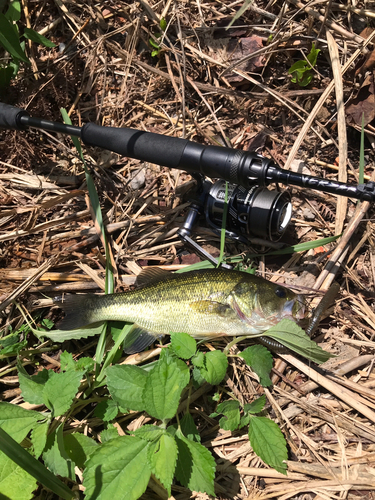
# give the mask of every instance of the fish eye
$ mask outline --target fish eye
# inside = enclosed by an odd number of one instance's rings
[[[286,296],[286,290],[283,288],[280,287],[275,290],[275,294],[280,298],[285,298]]]

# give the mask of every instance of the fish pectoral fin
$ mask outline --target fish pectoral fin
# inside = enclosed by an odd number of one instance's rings
[[[214,314],[221,316],[227,316],[233,312],[230,306],[218,302],[207,300],[203,300],[190,303],[190,306],[194,311],[199,313]]]
[[[151,332],[135,324],[131,330],[125,338],[123,346],[125,354],[135,354],[143,351],[157,339],[161,338],[161,335]]]

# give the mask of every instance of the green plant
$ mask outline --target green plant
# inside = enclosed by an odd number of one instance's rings
[[[150,45],[155,49],[151,52],[151,56],[154,57],[158,56],[161,52],[161,48],[159,44],[155,41],[155,38],[158,39],[162,37],[163,33],[159,32],[150,37],[149,40]],[[159,25],[161,29],[164,33],[167,27],[167,23],[165,19],[163,17],[160,21]]]
[[[18,25],[21,17],[21,2],[17,0],[12,0],[9,5],[5,13],[0,13],[0,45],[9,53],[9,57],[0,62],[0,88],[7,87],[12,79],[17,75],[21,62],[30,63],[25,51],[25,38],[48,47],[55,47],[55,44],[35,31],[26,27],[22,29],[24,34],[20,34]]]
[[[307,86],[311,81],[313,76],[313,72],[312,68],[315,67],[320,49],[316,49],[313,42],[310,53],[306,57],[307,61],[304,59],[298,61],[292,65],[288,72],[288,73],[292,75],[291,81],[303,87]]]

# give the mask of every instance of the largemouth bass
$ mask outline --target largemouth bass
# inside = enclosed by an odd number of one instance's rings
[[[68,295],[58,301],[58,305],[65,310],[66,316],[57,327],[64,330],[75,329],[105,320],[114,320],[134,323],[133,329],[126,339],[125,350],[128,354],[139,352],[163,335],[175,332],[184,332],[197,339],[210,339],[222,336],[250,336],[264,332],[284,318],[296,320],[303,318],[305,310],[302,297],[284,287],[248,273],[221,269],[192,271],[175,275],[159,269],[148,269],[138,276],[136,284],[138,288],[129,292],[105,295]]]

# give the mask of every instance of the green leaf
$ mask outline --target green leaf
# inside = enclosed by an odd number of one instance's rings
[[[249,428],[249,437],[250,443],[254,451],[265,463],[274,468],[279,472],[286,475],[287,464],[283,461],[286,461],[288,457],[285,439],[281,431],[275,422],[265,417],[254,417],[250,419]]]
[[[195,366],[194,367],[192,373],[193,384],[195,388],[198,388],[203,385],[206,381],[204,377],[202,375],[200,369]]]
[[[165,31],[167,27],[167,23],[165,19],[166,18],[161,18],[160,21],[159,26],[160,24],[160,28],[164,31]]]
[[[220,427],[224,430],[228,430],[233,431],[239,428],[240,420],[239,401],[229,400],[221,403],[217,406],[217,413],[225,415],[219,421]]]
[[[272,355],[269,350],[265,347],[260,345],[255,345],[247,348],[238,355],[243,358],[247,365],[251,367],[252,369],[259,377],[261,385],[265,387],[272,385],[272,381],[269,377],[273,364],[273,359]]]
[[[76,363],[73,358],[72,354],[66,351],[63,351],[60,356],[61,370],[65,371],[70,370],[75,370]]]
[[[52,48],[57,46],[52,42],[45,37],[34,30],[28,28],[24,28],[24,36],[32,41],[42,45],[46,47]]]
[[[18,364],[18,371],[20,387],[24,401],[25,401],[31,404],[44,404],[43,393],[46,383],[54,371],[44,369],[33,376],[28,375],[26,371],[21,364]]]
[[[176,413],[180,399],[181,393],[189,381],[189,373],[185,363],[166,354],[165,353],[151,371],[148,374],[146,383],[143,394],[144,404],[144,408],[149,415],[161,420],[173,418]],[[182,365],[187,369],[182,371]]]
[[[180,427],[182,432],[188,439],[192,441],[201,442],[201,438],[198,431],[193,418],[191,414],[190,413],[186,413],[180,421]]]
[[[6,433],[3,429],[0,428],[0,449],[13,463],[13,468],[16,463],[17,466],[31,475],[38,481],[52,491],[58,496],[66,500],[70,500],[73,496],[73,495],[69,488],[44,467],[44,465],[32,456]],[[6,464],[3,463],[0,467],[0,482],[2,482],[2,473],[4,470],[4,477],[7,477],[11,474],[8,474]],[[0,484],[0,491],[4,493],[4,484]],[[9,498],[21,498],[17,495],[16,496],[12,496]],[[12,468],[11,470],[15,471],[16,469]],[[20,475],[22,478],[22,474],[20,470]],[[30,496],[27,497],[29,500]]]
[[[268,336],[276,340],[288,348],[294,351],[308,359],[318,364],[322,363],[335,356],[325,351],[313,341],[308,336],[294,321],[287,319],[283,319],[276,325],[267,330],[263,335]]]
[[[300,60],[298,61],[292,65],[288,72],[291,74],[295,72],[299,72],[301,74],[305,71],[309,69],[308,66],[307,62],[304,60]]]
[[[199,368],[200,368],[204,367],[205,363],[205,355],[203,352],[199,351],[192,359],[192,361],[193,365]]]
[[[317,58],[320,51],[320,49],[316,49],[315,47],[315,43],[312,43],[312,47],[310,52],[307,56],[308,61],[309,61],[311,66],[313,67],[315,66],[317,62]]]
[[[30,61],[26,56],[20,44],[19,39],[12,25],[5,16],[4,14],[0,14],[0,43],[4,48],[8,52],[15,58],[27,63]]]
[[[136,411],[143,411],[145,406],[142,394],[145,387],[148,375],[146,371],[139,367],[128,365],[117,365],[107,368],[107,383],[108,389],[113,399],[123,408],[124,408]]]
[[[227,358],[223,352],[216,350],[206,353],[204,366],[200,368],[201,373],[205,380],[212,385],[216,385],[220,383],[224,378],[227,370],[228,362]]]
[[[31,438],[33,446],[35,458],[38,459],[41,455],[46,445],[47,437],[47,433],[49,428],[50,422],[46,420],[46,422],[39,424],[32,430],[31,434]]]
[[[131,433],[134,434],[134,435],[149,442],[156,442],[160,437],[166,433],[166,430],[160,427],[152,425],[144,425],[138,429],[137,429]]]
[[[10,22],[14,21],[16,22],[20,20],[21,14],[21,2],[16,0],[14,0],[10,2],[9,7],[6,13],[5,12],[5,16]]]
[[[75,464],[68,455],[66,451],[63,436],[63,424],[60,424],[58,428],[55,431],[48,435],[45,450],[43,454],[43,459],[47,467],[56,475],[69,478],[74,481],[75,477],[75,471],[74,473]]]
[[[215,466],[215,461],[209,450],[199,443],[191,441],[184,436],[180,430],[177,430],[175,436],[178,448],[178,457],[175,475],[178,481],[184,486],[191,490],[203,492],[215,496],[214,486]]]
[[[86,461],[93,452],[97,449],[98,445],[95,440],[81,433],[73,433],[71,434],[65,434],[63,438],[64,442],[64,447],[67,454],[70,458],[79,468],[83,468]]]
[[[107,399],[109,400],[102,401],[97,405],[94,411],[94,416],[95,416],[106,422],[109,422],[115,419],[119,411],[118,405],[118,403],[111,399]]]
[[[176,467],[178,452],[177,444],[174,438],[165,432],[157,441],[150,444],[148,451],[148,458],[151,471],[164,486],[168,492],[169,496],[171,496],[171,487]]]
[[[261,412],[264,407],[266,400],[265,396],[263,394],[261,397],[249,404],[245,404],[244,407],[244,414],[241,418],[240,425],[241,428],[249,424],[253,414],[257,414],[257,413]]]
[[[52,372],[49,379],[46,383],[43,392],[43,397],[44,403],[53,413],[54,417],[62,415],[69,409],[75,396],[78,391],[81,379],[84,373],[83,371],[71,371],[67,372],[62,372],[58,373]]]
[[[5,500],[17,499],[18,500],[29,500],[33,497],[32,493],[37,487],[37,480],[3,453],[0,451],[0,499]]]
[[[33,333],[39,338],[48,338],[55,342],[64,342],[67,340],[80,339],[102,334],[106,327],[105,323],[95,327],[86,327],[74,330],[53,330],[49,331],[39,330],[32,328]]]
[[[172,349],[176,355],[180,358],[185,359],[190,359],[195,353],[197,348],[195,339],[189,335],[185,333],[173,333],[171,336],[171,341]]]
[[[148,464],[147,451],[149,444],[145,441],[133,436],[121,436],[105,443],[98,447],[86,463],[86,468],[84,472],[84,486],[86,487],[85,496],[86,500],[105,500],[118,498],[119,492],[121,492],[121,498],[125,498],[128,500],[136,500],[143,494],[147,487],[151,475],[151,471]]]
[[[149,42],[151,46],[159,51],[160,49],[160,47],[158,43],[156,42],[151,38],[150,37]]]
[[[104,443],[111,440],[111,439],[118,438],[119,436],[118,430],[113,424],[109,424],[106,429],[103,430],[100,434],[100,438],[102,443]]]
[[[264,407],[266,402],[266,398],[264,394],[249,404],[245,404],[244,407],[244,412],[252,414],[256,414],[262,411]]]
[[[24,439],[31,429],[37,425],[37,421],[46,417],[41,414],[34,411],[23,409],[22,407],[5,402],[0,402],[0,427],[14,439],[15,441],[20,442]]]

